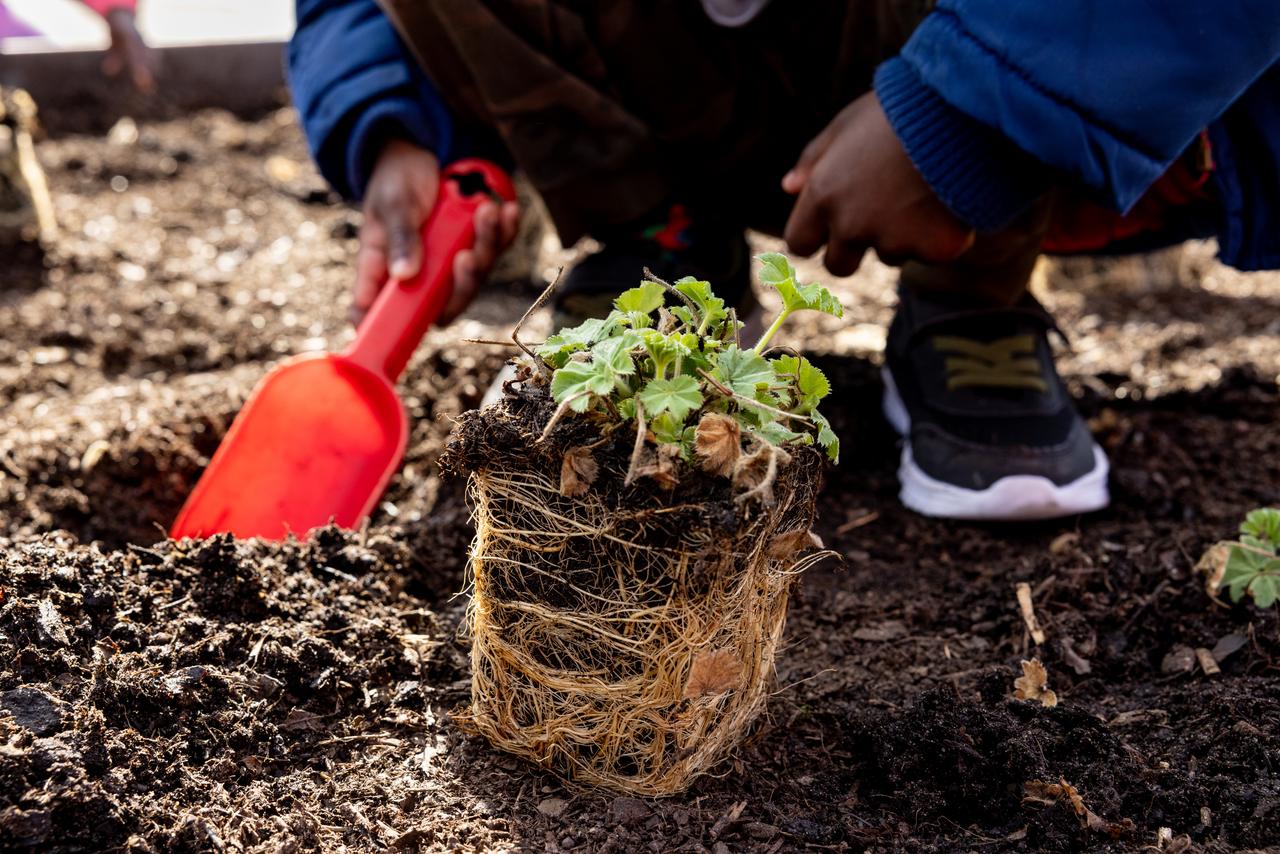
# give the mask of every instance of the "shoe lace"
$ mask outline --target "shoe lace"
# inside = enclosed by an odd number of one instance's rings
[[[959,336],[934,336],[933,343],[934,349],[945,356],[946,385],[949,391],[966,387],[1017,388],[1047,393],[1048,385],[1042,374],[1039,362],[1035,357],[1036,341],[1032,334],[1022,334],[985,342]]]

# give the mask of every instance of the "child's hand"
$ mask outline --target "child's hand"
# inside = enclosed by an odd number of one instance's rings
[[[106,13],[105,18],[110,32],[111,44],[103,63],[103,72],[113,77],[125,71],[135,88],[144,95],[155,91],[156,67],[155,54],[146,43],[137,29],[133,12],[117,7]]]
[[[791,251],[807,257],[826,244],[824,264],[835,275],[849,275],[856,270],[866,249],[873,248],[884,262],[898,265],[910,259],[939,264],[954,260],[974,244],[975,232],[946,209],[914,167],[889,124],[874,93],[865,94],[843,110],[805,149],[795,167],[782,179],[783,190],[799,195],[784,232]]]
[[[423,263],[420,232],[435,203],[439,184],[439,162],[433,154],[404,140],[392,139],[379,156],[366,191],[356,282],[351,313],[353,323],[359,323],[383,286],[389,279],[404,280],[417,275]],[[475,248],[458,253],[454,262],[453,293],[437,321],[440,326],[451,322],[468,306],[499,255],[516,236],[520,211],[513,201],[500,206],[491,202],[481,205],[475,213]]]

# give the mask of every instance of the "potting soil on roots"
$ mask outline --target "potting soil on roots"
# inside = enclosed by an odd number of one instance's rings
[[[472,645],[472,705],[463,722],[498,746],[565,775],[572,781],[647,796],[675,794],[726,757],[741,741],[766,701],[794,578],[822,554],[805,558],[822,465],[809,447],[785,454],[765,500],[735,495],[728,481],[679,464],[682,484],[661,486],[645,476],[624,487],[635,432],[620,427],[603,439],[578,418],[562,424],[545,439],[540,435],[555,406],[541,387],[462,418],[440,463],[446,471],[469,473],[477,533],[471,552],[467,633]],[[591,455],[596,472],[582,495],[562,495],[563,459],[576,449]]]

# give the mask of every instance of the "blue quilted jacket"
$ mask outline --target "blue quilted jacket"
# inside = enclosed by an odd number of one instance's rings
[[[1217,235],[1223,260],[1242,269],[1280,268],[1280,0],[1072,0],[939,0],[899,55],[878,69],[875,88],[893,127],[929,184],[958,216],[982,230],[998,230],[1054,182],[1072,181],[1115,210],[1126,211],[1202,131],[1208,129],[1216,166],[1213,181],[1220,208],[1208,230]],[[373,0],[297,0],[297,29],[289,50],[289,79],[311,147],[323,173],[341,193],[359,198],[375,157],[388,136],[401,135],[433,150],[444,162],[465,154],[466,145],[439,96]]]

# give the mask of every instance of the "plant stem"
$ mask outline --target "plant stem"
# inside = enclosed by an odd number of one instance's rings
[[[753,349],[753,352],[759,354],[789,316],[790,310],[784,309],[762,336]]]

